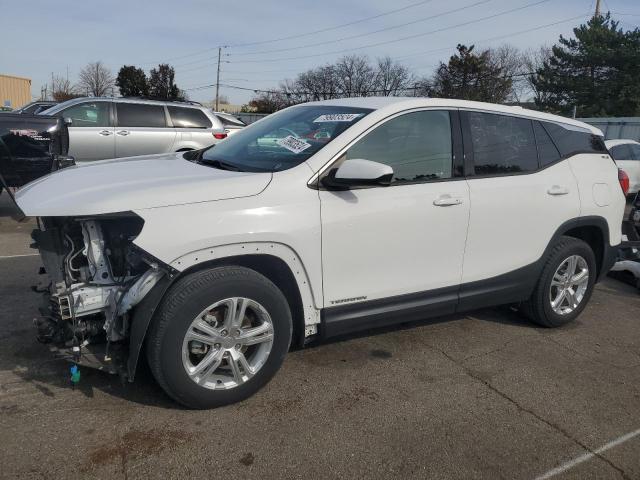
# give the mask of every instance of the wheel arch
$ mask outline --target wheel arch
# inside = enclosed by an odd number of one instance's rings
[[[611,248],[609,245],[609,228],[607,220],[603,217],[597,216],[587,216],[574,219],[564,223],[557,231],[550,245],[554,244],[557,239],[561,236],[568,236],[582,240],[590,246],[594,253],[596,260],[597,276],[598,280],[609,270],[611,261]]]
[[[144,344],[147,332],[155,311],[170,287],[179,279],[189,274],[209,268],[228,265],[234,265],[250,268],[265,276],[280,288],[288,302],[292,313],[293,327],[292,347],[298,348],[303,346],[306,337],[314,334],[320,321],[320,311],[315,304],[311,285],[305,268],[299,256],[288,246],[274,242],[256,242],[207,248],[184,255],[176,259],[167,266],[173,268],[176,275],[166,276],[146,295],[138,306],[134,309],[129,340],[129,355],[127,363],[127,374],[129,381],[133,381],[139,357]]]
[[[281,258],[273,254],[254,254],[236,255],[204,261],[193,265],[180,273],[181,277],[206,269],[224,266],[239,266],[254,270],[272,281],[282,292],[287,300],[292,316],[293,323],[292,346],[297,347],[303,345],[305,336],[304,331],[306,326],[304,309],[301,292],[293,272],[287,263]]]

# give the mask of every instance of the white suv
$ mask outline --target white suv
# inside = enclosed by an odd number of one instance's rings
[[[413,98],[360,98],[318,102],[291,107],[257,122],[208,150],[70,167],[33,182],[17,192],[17,203],[26,215],[40,217],[40,228],[33,233],[48,276],[47,308],[39,324],[39,338],[59,346],[78,363],[126,374],[132,380],[142,350],[156,379],[171,397],[189,407],[207,408],[242,400],[264,386],[279,368],[289,347],[353,331],[500,304],[517,304],[535,323],[552,328],[574,320],[586,306],[595,283],[612,265],[621,234],[625,198],[618,179],[618,169],[609,156],[599,130],[578,121],[518,108],[463,101]]]

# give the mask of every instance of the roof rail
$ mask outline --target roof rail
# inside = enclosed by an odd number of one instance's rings
[[[183,103],[193,105],[201,106],[203,105],[199,102],[188,100],[172,100],[154,97],[148,96],[124,96],[118,98],[127,99],[156,101],[172,103]]]

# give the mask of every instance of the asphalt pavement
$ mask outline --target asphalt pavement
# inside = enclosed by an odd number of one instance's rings
[[[589,306],[574,324],[555,330],[538,328],[507,308],[490,309],[354,336],[290,353],[277,377],[262,391],[242,403],[209,411],[188,411],[171,402],[144,367],[133,384],[122,384],[117,377],[83,368],[77,389],[70,388],[68,363],[52,359],[47,347],[36,341],[32,322],[40,296],[29,288],[37,283],[40,260],[28,246],[33,220],[18,224],[8,217],[12,211],[5,192],[0,197],[0,469],[0,478],[177,478],[350,479],[354,478],[486,479],[640,479],[640,293],[631,287],[609,278],[597,286]]]

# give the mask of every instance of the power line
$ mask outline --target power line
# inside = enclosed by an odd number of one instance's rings
[[[590,16],[592,12],[588,12],[580,15],[523,30],[502,35],[487,38],[475,41],[470,43],[480,43],[493,41],[524,34],[565,23]],[[442,48],[424,51],[394,58],[396,61],[414,56],[452,50],[451,46]],[[286,70],[274,70],[272,71],[241,72],[237,71],[226,73],[241,73],[246,74],[253,73],[257,74],[268,73],[278,73]],[[188,88],[185,90],[200,90],[210,88],[215,85],[203,85],[203,86]],[[237,87],[246,90],[255,91],[259,91],[267,93],[274,93],[275,91],[263,90],[252,88]],[[294,70],[288,70],[299,72],[299,68]]]
[[[335,26],[309,32],[283,37],[267,40],[237,44],[228,45],[229,48],[236,48],[271,43],[305,37],[334,30],[376,19],[413,8],[424,4],[429,3],[434,0],[423,0],[403,7],[372,16],[342,24]]]
[[[253,88],[221,83],[220,86],[224,86],[228,88],[245,91],[250,91],[256,93],[262,93],[279,94],[287,96],[296,95],[306,95],[310,96],[315,95],[325,96],[332,95],[340,95],[340,92],[323,92],[301,91],[292,91],[272,90]],[[527,76],[536,74],[537,72],[529,71],[500,76],[501,79],[513,78]],[[423,89],[425,85],[418,86],[417,85],[410,87],[406,87],[394,89],[398,91],[411,91]],[[369,95],[379,93],[387,93],[391,89],[382,89],[380,90],[368,90],[362,93]],[[190,89],[190,91],[196,90],[200,90],[216,86],[216,84],[212,84]]]
[[[152,65],[180,59],[187,58],[199,55],[206,53],[210,53],[210,52],[218,49],[219,48],[226,48],[226,45],[219,45],[221,46],[212,47],[196,52],[179,56],[167,58],[161,61],[157,62],[150,62],[140,63],[139,65],[143,66],[148,65]],[[197,63],[203,60],[199,60],[189,63]]]
[[[513,33],[496,36],[479,40],[471,43],[480,43],[493,41],[511,37],[528,33],[564,23],[582,18],[584,18],[586,14],[582,14],[577,16],[572,17],[555,22],[542,25]],[[443,47],[445,48],[434,49],[425,51],[417,52],[411,54],[395,57],[395,60],[399,60],[429,53],[435,53],[443,51],[450,50],[450,47]]]
[[[149,65],[187,58],[200,55],[214,51],[221,47],[224,48],[235,48],[272,43],[287,40],[309,36],[319,33],[322,33],[361,23],[379,18],[403,11],[432,2],[434,0],[423,0],[403,7],[388,11],[372,16],[346,23],[309,32],[278,38],[241,44],[225,45],[220,45],[195,52],[175,57],[167,58],[160,62],[149,62],[141,63],[140,66]]]
[[[381,42],[374,43],[361,46],[321,53],[294,57],[288,57],[275,59],[259,60],[245,60],[238,62],[233,62],[234,64],[251,63],[268,63],[301,59],[305,59],[343,53],[351,51],[380,46],[417,38],[437,33],[495,18],[539,5],[551,1],[549,0],[538,0],[538,1],[526,4],[522,6],[511,9],[476,19],[450,26],[430,31]]]
[[[494,0],[480,0],[468,5],[443,12],[439,14],[433,15],[408,22],[360,34],[348,36],[332,40],[314,43],[292,47],[270,50],[253,52],[233,53],[233,57],[252,55],[268,54],[314,47],[343,42],[343,41],[350,40],[400,28],[419,23],[438,18],[477,6],[488,3]]]

